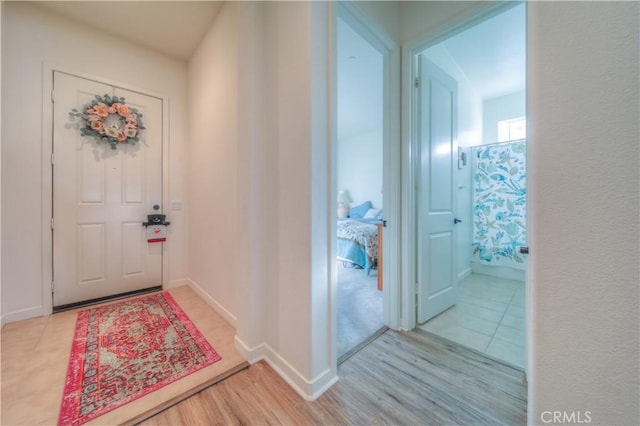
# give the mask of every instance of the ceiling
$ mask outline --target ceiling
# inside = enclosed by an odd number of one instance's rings
[[[224,1],[177,1],[41,1],[35,2],[43,7],[81,22],[95,28],[181,60],[188,60],[205,34]]]
[[[463,32],[456,35],[442,43],[465,74],[480,97],[485,100],[524,90],[526,81],[526,53],[525,4],[510,9]]]

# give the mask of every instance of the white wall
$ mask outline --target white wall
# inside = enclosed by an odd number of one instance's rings
[[[189,65],[189,85],[192,137],[190,185],[194,211],[190,219],[194,224],[213,213],[218,221],[205,231],[193,226],[190,235],[191,277],[202,294],[237,325],[237,348],[252,362],[265,358],[303,397],[311,398],[336,380],[334,348],[327,344],[329,338],[328,217],[330,202],[326,189],[328,184],[327,49],[327,3],[235,3],[225,4]]]
[[[489,99],[485,99],[483,103],[483,132],[482,143],[485,144],[493,143],[498,141],[498,136],[497,123],[499,121],[523,117],[526,115],[526,95],[525,91],[522,91],[495,98]]]
[[[0,327],[4,326],[4,319],[2,305],[2,264],[1,259],[0,262]],[[2,223],[2,183],[1,174],[2,168],[1,153],[2,139],[0,136],[0,224]],[[4,2],[0,2],[0,46],[2,46],[2,22],[3,18]],[[0,102],[0,135],[2,135],[2,128],[1,124],[2,120],[2,102]],[[0,54],[0,83],[2,80],[2,57]],[[2,98],[2,84],[0,84],[0,101]],[[2,227],[0,226],[0,241],[2,241]],[[0,243],[0,259],[2,258],[2,246]]]
[[[236,336],[237,346],[251,360],[261,357],[255,353],[265,348],[265,341],[273,341],[275,318],[277,314],[274,291],[278,280],[277,256],[274,247],[278,233],[277,225],[279,206],[276,202],[278,178],[278,151],[273,129],[272,103],[277,91],[275,85],[266,83],[274,81],[274,66],[267,53],[267,47],[271,45],[273,37],[266,30],[265,3],[237,3],[238,47],[238,81],[247,83],[238,85],[238,144],[237,154],[238,162],[238,222],[244,226],[238,226],[238,253],[242,253],[243,265],[237,268],[236,305],[237,309]]]
[[[327,3],[316,2],[284,3],[274,5],[274,12],[277,45],[273,55],[278,61],[277,80],[278,94],[276,102],[277,120],[280,212],[278,227],[278,261],[279,265],[277,339],[273,344],[279,354],[293,369],[297,386],[307,393],[314,395],[337,379],[331,352],[336,350],[328,345],[330,321],[329,314],[328,244],[331,240],[327,230],[330,201],[327,190],[329,186],[328,167],[328,113],[327,102],[328,50]]]
[[[472,86],[464,72],[458,65],[446,48],[441,43],[425,50],[425,56],[458,82],[458,143],[467,156],[467,165],[458,171],[458,206],[456,216],[463,221],[457,225],[457,275],[462,278],[471,272],[472,244],[471,185],[471,167],[470,146],[478,145],[481,141],[483,107],[481,98]]]
[[[540,424],[543,411],[583,412],[589,411],[592,424],[638,424],[639,416],[639,257],[640,214],[639,161],[639,3],[633,2],[528,2],[528,97],[530,218],[531,253],[529,257],[531,292],[529,331],[532,342],[529,366],[529,424]]]
[[[189,197],[191,204],[189,219],[191,226],[189,232],[189,275],[196,286],[217,303],[227,320],[234,324],[236,317],[236,273],[242,259],[237,246],[238,223],[237,152],[237,130],[238,126],[237,105],[237,68],[238,46],[236,20],[236,3],[225,3],[192,57],[188,66],[190,144],[189,149]]]
[[[347,190],[353,201],[350,206],[354,206],[370,200],[375,208],[382,208],[383,196],[382,192],[383,178],[383,143],[382,129],[379,131],[369,132],[350,137],[346,137],[339,140],[337,146],[337,182],[338,190]]]
[[[107,79],[170,96],[170,140],[169,187],[170,199],[182,200],[188,210],[188,202],[185,191],[185,151],[187,139],[186,114],[186,64],[102,33],[84,25],[58,16],[36,6],[22,2],[3,2],[2,43],[2,174],[2,266],[2,312],[7,321],[44,314],[42,257],[42,193],[52,189],[42,187],[42,142],[43,63],[70,71]],[[186,278],[188,251],[186,240],[186,224],[183,211],[169,211],[172,224],[167,249],[169,253],[169,282]]]

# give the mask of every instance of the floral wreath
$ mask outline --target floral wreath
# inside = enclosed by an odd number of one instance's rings
[[[94,136],[98,138],[98,142],[108,142],[114,150],[118,143],[129,143],[134,144],[139,141],[139,131],[145,129],[141,119],[143,115],[139,111],[134,108],[129,108],[125,103],[125,98],[106,94],[100,98],[97,94],[90,104],[85,105],[80,112],[75,108],[68,114],[72,117],[78,117],[85,121],[84,125],[80,130],[82,136]]]

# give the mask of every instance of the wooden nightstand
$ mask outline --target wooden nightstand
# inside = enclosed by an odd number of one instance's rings
[[[383,289],[383,281],[382,277],[383,265],[383,223],[376,223],[377,229],[378,246],[377,253],[377,289],[382,292]]]

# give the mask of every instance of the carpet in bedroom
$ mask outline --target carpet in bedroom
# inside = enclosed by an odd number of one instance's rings
[[[377,271],[373,269],[368,277],[363,269],[345,267],[339,261],[338,266],[337,306],[338,312],[337,343],[339,361],[352,350],[378,332],[384,325],[382,320],[383,314],[383,303],[382,292],[377,290]]]

